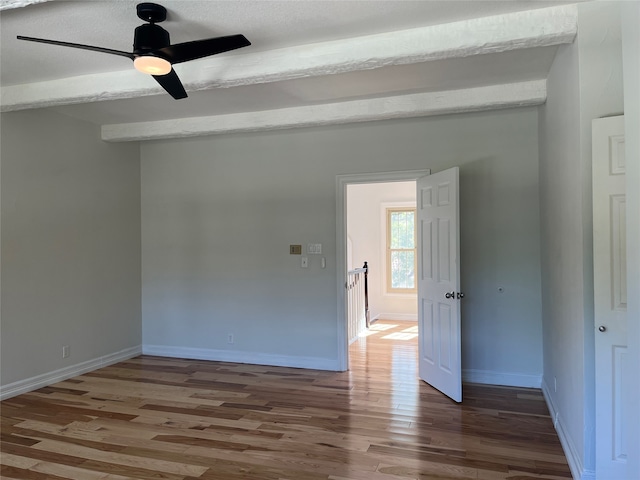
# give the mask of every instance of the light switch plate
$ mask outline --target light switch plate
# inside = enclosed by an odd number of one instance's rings
[[[293,255],[301,255],[302,249],[302,245],[290,245],[290,254]]]
[[[304,268],[308,268],[308,257],[301,257],[301,267]]]
[[[307,247],[307,252],[310,254],[321,254],[322,252],[322,244],[318,243],[313,244],[309,243]]]

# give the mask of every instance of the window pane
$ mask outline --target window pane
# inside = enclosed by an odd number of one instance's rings
[[[390,248],[395,249],[414,249],[414,211],[399,211],[397,212],[390,212]]]
[[[415,244],[415,210],[411,209],[389,209],[387,214],[388,222],[387,228],[388,238],[388,259],[389,263],[387,269],[388,289],[391,291],[401,291],[410,290],[415,291],[416,284],[415,277],[415,261],[416,257]]]
[[[414,266],[414,251],[391,251],[391,288],[407,289],[411,289],[415,288]]]

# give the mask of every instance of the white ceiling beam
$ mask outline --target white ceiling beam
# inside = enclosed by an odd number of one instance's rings
[[[546,101],[546,80],[533,81],[449,91],[444,91],[349,101],[336,103],[213,116],[135,123],[102,125],[102,140],[112,142],[138,141],[272,130],[405,118],[429,116],[539,105]]]
[[[0,11],[13,9],[25,7],[34,4],[40,3],[44,3],[53,0],[0,0]]]
[[[415,63],[571,43],[575,37],[577,29],[577,9],[574,4],[474,19],[446,24],[268,51],[215,57],[176,66],[176,70],[181,77],[188,91],[212,89],[273,82],[305,77],[372,69],[388,66]],[[132,70],[88,75],[30,84],[2,87],[0,94],[0,111],[8,111],[129,98],[149,95],[164,94],[163,90],[152,80]]]

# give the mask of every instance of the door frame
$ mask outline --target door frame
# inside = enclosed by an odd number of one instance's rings
[[[346,371],[349,367],[349,348],[347,330],[347,314],[346,291],[345,287],[347,280],[347,200],[346,189],[349,184],[387,183],[405,181],[414,181],[423,176],[432,174],[430,169],[372,173],[336,175],[336,258],[337,292],[337,363],[338,371]]]

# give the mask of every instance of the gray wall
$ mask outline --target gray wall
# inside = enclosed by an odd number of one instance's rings
[[[540,112],[540,188],[542,275],[542,306],[544,341],[544,390],[549,393],[559,417],[560,426],[570,432],[575,450],[584,458],[584,439],[583,424],[585,413],[584,399],[585,369],[583,362],[585,337],[583,270],[584,243],[582,225],[582,172],[580,148],[578,72],[578,53],[576,45],[560,47],[547,82],[548,91],[547,102]],[[554,385],[557,380],[558,391],[554,393]]]
[[[595,471],[595,366],[593,308],[593,283],[591,141],[591,119],[622,113],[623,107],[619,4],[613,3],[579,4],[579,33],[575,44],[560,47],[548,78],[548,100],[540,111],[540,174],[543,325],[544,333],[544,388],[559,415],[559,428],[570,445],[567,453],[580,475]],[[558,381],[554,392],[554,379]]]
[[[1,267],[1,380],[3,385],[28,379],[141,344],[140,243],[140,183],[139,150],[137,144],[114,145],[101,142],[99,127],[46,111],[30,111],[3,114],[1,120],[1,218],[2,224]],[[71,357],[62,360],[62,345],[71,346]]]
[[[141,148],[142,167],[142,235],[143,335],[145,346],[163,347],[159,351],[184,354],[187,347],[209,357],[255,360],[264,354],[288,364],[337,366],[336,291],[336,175],[432,168],[433,173],[458,164],[461,168],[462,285],[467,295],[463,309],[463,368],[486,372],[538,376],[542,373],[540,302],[537,109],[522,109],[463,115],[307,129],[144,143]],[[288,255],[288,244],[322,243],[328,267],[321,270],[318,257],[311,256],[310,269],[300,269],[298,256]],[[235,333],[235,344],[227,344],[227,333]],[[504,295],[497,292],[498,285],[506,287]]]

